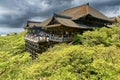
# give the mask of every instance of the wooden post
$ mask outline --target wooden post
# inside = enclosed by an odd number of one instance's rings
[[[62,26],[62,43],[64,40],[64,28]]]

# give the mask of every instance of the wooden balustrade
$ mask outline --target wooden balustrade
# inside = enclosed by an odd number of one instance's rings
[[[58,37],[50,36],[49,39],[51,41],[64,42],[71,41],[72,39],[72,37]]]
[[[48,41],[48,38],[46,37],[42,37],[39,36],[35,37],[31,37],[33,38],[29,37],[25,37],[25,39],[33,42],[44,42]]]
[[[25,36],[25,39],[33,42],[46,42],[50,41],[63,42],[72,41],[72,37],[68,36],[64,37],[66,36],[62,37],[61,35],[61,37],[57,36],[59,37],[55,36],[44,37],[36,36],[37,37],[33,36],[32,37],[30,36]]]

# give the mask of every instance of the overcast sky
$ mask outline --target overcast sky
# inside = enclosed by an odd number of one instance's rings
[[[114,17],[115,16],[120,15],[120,0],[0,0],[0,34],[5,33],[14,32],[18,32],[22,31],[24,26],[25,26],[26,21],[31,20],[38,21],[42,21],[47,18],[51,16],[54,12],[59,12],[72,7],[77,6],[88,3],[89,2],[91,6],[95,8],[106,15],[106,16],[110,17]]]

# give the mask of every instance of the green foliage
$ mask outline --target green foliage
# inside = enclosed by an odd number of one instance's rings
[[[82,45],[62,44],[56,45],[55,47],[51,48],[47,51],[42,54],[40,54],[38,58],[34,60],[31,60],[29,53],[25,52],[24,49],[24,33],[19,34],[12,36],[0,37],[0,80],[119,80],[120,78],[120,54],[119,41],[120,29],[116,27],[112,28],[106,28],[98,29],[94,31],[88,31],[79,36],[79,34],[74,37],[75,44],[82,44]]]
[[[117,17],[117,22],[120,23],[120,16]]]
[[[120,28],[119,27],[115,27],[107,28],[104,27],[104,28],[93,30],[95,31],[87,31],[84,33],[83,34],[83,35],[78,34],[76,38],[74,38],[75,43],[80,44],[78,43],[82,43],[84,45],[92,46],[101,45],[108,46],[115,45],[119,47],[120,47]]]
[[[0,51],[4,51],[3,52],[15,54],[24,52],[24,32],[22,33],[17,35],[11,36],[0,36]]]
[[[24,52],[24,37],[23,39],[24,35],[24,31],[23,33],[17,35],[5,36],[4,37],[0,36],[0,80],[21,80],[25,79],[24,73],[25,73],[24,69],[24,65],[30,64],[29,63],[29,62],[31,59],[29,53]]]

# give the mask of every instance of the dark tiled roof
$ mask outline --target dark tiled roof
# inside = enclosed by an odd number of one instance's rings
[[[54,18],[55,21],[56,20],[59,24],[48,25],[48,24],[44,25],[46,24],[42,25],[40,25],[47,28],[52,27],[57,27],[63,25],[64,26],[76,28],[87,29],[93,29],[93,27],[89,27],[85,25],[80,25],[79,23],[79,25],[73,21],[71,21],[73,20],[69,18],[65,18],[65,16],[63,17],[62,15],[58,16],[60,14],[57,14],[57,16],[53,16],[50,22],[49,20],[49,24]],[[62,17],[61,18],[61,16],[62,16]]]
[[[36,26],[40,26],[38,25],[42,22],[31,21],[27,21],[27,25],[24,27],[25,29]]]
[[[56,14],[56,13],[51,17],[42,22],[38,22],[30,21],[27,22],[27,26],[32,27],[32,26],[45,27],[49,27],[47,26],[52,27],[56,27],[59,25],[63,25],[69,27],[82,28],[89,29],[93,28],[85,25],[81,25],[74,22],[74,20],[78,19],[84,16],[90,15],[95,18],[96,18],[110,22],[110,23],[115,21],[115,18],[109,18],[107,17],[103,14],[97,10],[93,8],[86,4],[87,5],[83,5],[68,9],[63,11],[63,12]],[[52,25],[54,26],[50,25],[49,24],[54,20],[56,20],[59,24],[54,25],[54,24]]]
[[[102,19],[108,21],[113,21],[115,20],[107,17],[103,14],[97,10],[86,4],[87,5],[83,5],[75,7],[65,10],[62,12],[60,14],[72,17],[73,20],[75,20],[81,17],[88,15],[88,14],[96,18]]]

